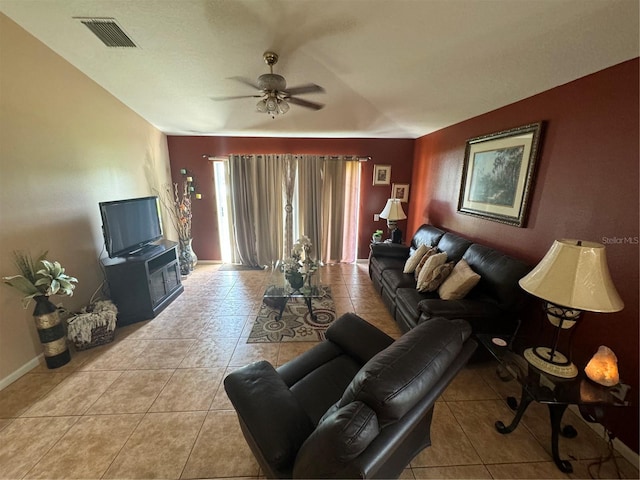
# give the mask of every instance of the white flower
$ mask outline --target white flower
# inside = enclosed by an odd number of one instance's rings
[[[290,257],[281,262],[281,268],[286,273],[291,273],[298,272],[306,275],[310,275],[318,269],[318,263],[308,257],[312,246],[311,240],[307,236],[303,235],[293,244]],[[303,256],[304,252],[304,260],[302,260]]]
[[[296,243],[301,245],[303,247],[311,247],[312,244],[310,238],[305,235],[304,235],[298,239]]]

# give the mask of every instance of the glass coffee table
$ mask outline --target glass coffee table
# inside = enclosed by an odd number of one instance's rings
[[[560,459],[558,447],[559,434],[570,439],[578,434],[570,424],[561,429],[561,419],[568,406],[588,407],[589,411],[593,411],[595,422],[602,420],[602,406],[629,406],[629,385],[621,384],[609,388],[601,386],[593,382],[580,370],[578,376],[572,379],[556,377],[540,370],[529,364],[521,354],[512,350],[508,344],[508,338],[483,334],[477,334],[477,338],[499,363],[500,377],[506,380],[515,378],[521,386],[521,397],[519,402],[513,397],[508,397],[507,402],[511,409],[516,411],[514,418],[508,426],[499,420],[494,423],[497,431],[503,434],[511,433],[518,425],[528,406],[534,401],[548,405],[551,427],[552,458],[561,471],[567,473],[574,472],[570,461]]]
[[[276,320],[280,320],[283,312],[289,300],[296,298],[302,298],[307,306],[309,314],[314,321],[316,317],[313,311],[312,299],[321,297],[326,294],[326,289],[318,283],[318,275],[312,275],[310,281],[305,282],[301,288],[295,289],[287,282],[283,273],[274,269],[271,275],[268,285],[263,296],[263,303],[279,311]]]

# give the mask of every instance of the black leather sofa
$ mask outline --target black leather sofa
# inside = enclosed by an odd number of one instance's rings
[[[470,322],[474,333],[489,333],[513,335],[519,326],[519,312],[527,298],[518,285],[518,280],[530,272],[531,267],[521,261],[490,248],[425,223],[417,230],[409,246],[386,243],[372,244],[369,261],[369,274],[376,289],[380,293],[385,304],[402,330],[406,332],[421,323],[437,317],[454,319],[461,318]],[[406,260],[422,244],[436,247],[447,254],[448,261],[466,260],[472,270],[481,276],[480,281],[465,298],[458,300],[441,300],[437,292],[422,293],[417,290],[414,274],[404,274],[403,270]]]
[[[224,379],[224,387],[237,413],[244,436],[267,478],[397,478],[417,453],[430,444],[430,428],[434,403],[476,349],[477,343],[470,337],[471,329],[466,321],[436,318],[417,327],[396,341],[354,314],[348,313],[339,318],[326,332],[326,340],[276,370],[266,361],[250,364],[231,373]]]

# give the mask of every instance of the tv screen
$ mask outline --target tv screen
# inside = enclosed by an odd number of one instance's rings
[[[160,219],[158,199],[156,196],[105,202],[99,204],[103,225],[103,231],[107,252],[110,258],[132,254],[162,237],[162,227]]]

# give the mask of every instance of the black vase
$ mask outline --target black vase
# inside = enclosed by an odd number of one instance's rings
[[[64,365],[70,361],[70,353],[68,348],[63,324],[60,320],[59,314],[55,305],[50,302],[48,296],[38,296],[34,298],[36,303],[33,314],[39,337],[43,347],[46,364],[49,369],[54,369]]]
[[[290,285],[293,291],[296,291],[300,289],[304,284],[304,279],[303,275],[299,272],[293,272],[286,275],[286,278]]]

